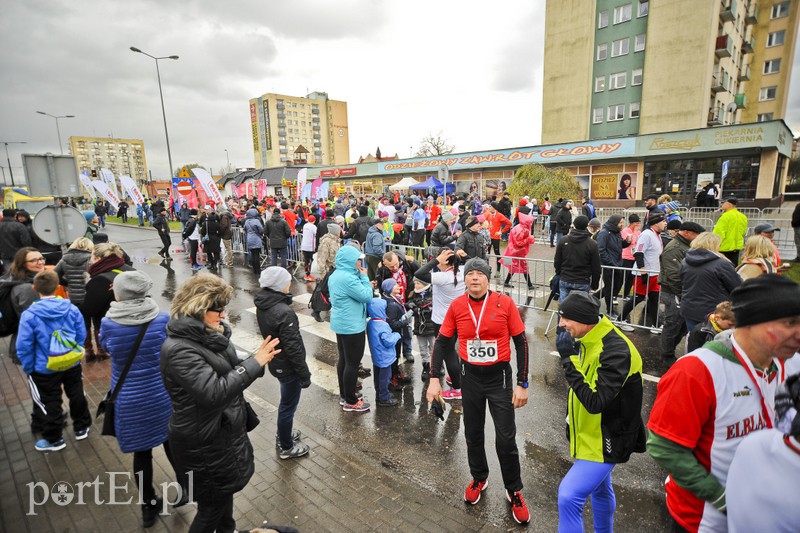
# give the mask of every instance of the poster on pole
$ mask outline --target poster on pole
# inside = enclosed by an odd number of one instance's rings
[[[307,169],[303,168],[304,169],[299,170],[297,174],[297,200],[300,201],[303,199],[303,193],[306,185],[307,179]]]
[[[93,201],[96,200],[97,196],[93,187],[91,181],[88,171],[85,171],[80,174],[79,178],[80,178],[82,184],[87,191],[91,197]]]
[[[197,167],[192,169],[192,171],[195,175],[199,183],[209,200],[214,202],[214,207],[220,206],[224,206],[224,201],[211,175],[204,169]]]
[[[98,180],[91,181],[91,183],[94,188],[113,206],[115,210],[118,210],[118,206],[119,202],[118,196],[111,190],[107,184],[102,181]]]
[[[115,176],[109,169],[105,168],[101,168],[101,179],[118,198],[119,194],[116,184]]]
[[[141,192],[131,177],[127,175],[122,175],[119,177],[120,183],[123,188],[131,198],[133,203],[138,206],[144,204],[144,198]]]

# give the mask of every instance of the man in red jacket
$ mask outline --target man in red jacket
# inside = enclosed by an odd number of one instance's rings
[[[431,244],[431,234],[437,223],[441,212],[441,208],[435,204],[432,196],[428,196],[425,211],[428,222],[426,229],[426,242],[429,247]]]
[[[512,225],[510,220],[504,215],[497,210],[498,206],[498,202],[491,202],[484,213],[484,217],[489,223],[489,229],[491,237],[491,245],[494,255],[497,256],[497,267],[496,271],[500,272],[500,245],[502,234],[510,230]]]

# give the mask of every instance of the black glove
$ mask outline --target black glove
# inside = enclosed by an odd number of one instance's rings
[[[311,380],[309,376],[308,378],[301,379],[300,384],[301,388],[304,389],[309,388],[311,384]]]
[[[556,346],[561,358],[561,363],[566,364],[571,356],[579,353],[579,343],[575,341],[575,340],[568,331],[564,331],[557,334]]]
[[[444,401],[440,395],[431,403],[431,412],[438,418],[444,422],[444,414],[446,407]]]

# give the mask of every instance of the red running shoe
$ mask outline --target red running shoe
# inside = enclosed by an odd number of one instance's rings
[[[465,497],[464,495],[465,502],[474,505],[478,503],[481,497],[481,492],[487,488],[488,484],[488,480],[481,481],[473,480],[467,487],[465,491]]]
[[[515,521],[520,524],[527,524],[530,520],[530,513],[523,497],[519,491],[511,493],[507,492],[507,498],[510,503],[511,501],[511,514]]]

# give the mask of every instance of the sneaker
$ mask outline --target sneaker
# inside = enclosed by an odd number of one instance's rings
[[[488,485],[488,478],[487,480],[481,481],[473,480],[467,487],[465,491],[465,497],[464,495],[465,502],[474,505],[478,503],[481,497],[481,493],[485,490]]]
[[[346,400],[342,397],[340,397],[339,404],[341,406],[347,405],[346,404]],[[357,399],[360,400],[363,398],[363,394],[357,392],[356,395]]]
[[[348,412],[366,412],[370,410],[370,405],[362,400],[364,399],[359,399],[356,404],[346,404],[342,407],[343,411]]]
[[[507,492],[507,498],[511,505],[511,514],[515,521],[520,524],[527,524],[530,520],[530,513],[523,497],[519,491],[511,493]]]
[[[396,398],[393,397],[387,400],[377,400],[377,405],[383,407],[392,407],[396,406],[400,404],[400,401]]]
[[[446,375],[445,380],[446,384],[451,387],[452,387],[452,381],[449,375]]]
[[[654,335],[659,335],[661,334],[661,330],[660,329],[652,328],[651,330],[650,328],[650,333]]]
[[[198,270],[202,269],[202,266],[198,264],[195,264],[194,266],[193,264],[191,268],[194,270]]]
[[[442,392],[442,399],[451,401],[455,400],[462,400],[462,394],[460,390],[452,388]]]
[[[632,332],[636,329],[634,327],[628,324],[623,322],[623,323],[617,326],[621,331],[628,332]]]
[[[425,382],[429,380],[430,378],[430,363],[423,363],[422,366],[421,380]]]
[[[49,451],[59,451],[67,447],[63,438],[62,438],[57,441],[53,442],[43,439],[38,440],[35,444],[35,449],[38,451],[48,452]]]
[[[89,433],[90,427],[89,429],[88,427],[83,429],[75,431],[75,439],[78,440],[83,440],[87,438]]]
[[[619,314],[612,312],[611,312],[607,314],[607,316],[611,321],[615,321],[619,320],[620,317]]]
[[[503,287],[508,288],[512,288],[513,286],[511,282],[505,282],[503,285]]]
[[[280,459],[287,459],[299,457],[303,456],[308,454],[310,449],[308,445],[296,443],[291,449],[285,450],[281,449],[279,455]]]
[[[295,444],[299,441],[301,437],[301,432],[297,429],[293,430],[292,435],[293,444]],[[275,439],[276,437],[276,448],[280,449],[281,448],[279,438],[280,437],[276,434]]]

